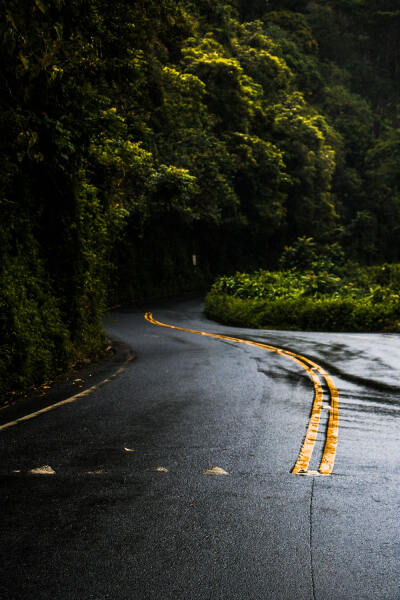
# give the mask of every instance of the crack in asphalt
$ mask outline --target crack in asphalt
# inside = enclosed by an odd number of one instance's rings
[[[313,513],[313,504],[314,492],[315,480],[313,477],[312,481],[310,501],[310,513],[309,517],[310,521],[310,567],[311,572],[312,592],[312,600],[316,600],[315,579],[313,559],[313,529],[312,525]]]

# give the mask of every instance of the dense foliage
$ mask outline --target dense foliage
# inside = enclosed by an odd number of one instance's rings
[[[273,272],[262,270],[249,274],[239,272],[232,276],[222,276],[216,280],[206,298],[206,312],[210,317],[225,323],[249,327],[261,327],[287,329],[337,331],[383,331],[400,332],[400,264],[364,267],[352,262],[346,262],[338,244],[318,248],[311,238],[301,238],[291,247],[287,247],[282,256],[281,265],[285,270]]]
[[[215,274],[245,269],[275,266],[284,246],[302,235],[313,236],[319,244],[340,241],[347,255],[371,264],[400,260],[400,182],[398,164],[400,145],[397,112],[400,62],[399,11],[396,0],[268,0],[156,0],[12,0],[0,3],[0,388],[9,388],[40,381],[103,344],[101,318],[106,305],[205,286]],[[198,267],[192,265],[192,254],[198,255]]]

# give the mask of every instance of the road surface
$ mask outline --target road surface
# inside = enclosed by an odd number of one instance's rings
[[[104,322],[109,335],[134,349],[136,360],[123,364],[117,377],[98,376],[92,392],[26,421],[14,423],[21,415],[1,410],[0,429],[1,463],[0,599],[190,600],[295,600],[400,600],[400,371],[400,335],[338,334],[262,331],[226,327],[205,319],[200,300],[152,302],[141,309],[117,309],[109,314]],[[305,468],[292,473],[302,455],[307,434],[317,432]],[[324,373],[338,390],[338,438],[334,430],[334,400]],[[331,433],[331,474],[322,476],[324,452]],[[172,329],[158,325],[154,321],[182,328]],[[236,338],[208,337],[201,332]],[[315,407],[319,384],[322,397]],[[153,324],[143,317],[150,311]],[[206,474],[217,466],[217,474]],[[25,411],[35,413],[31,405]]]

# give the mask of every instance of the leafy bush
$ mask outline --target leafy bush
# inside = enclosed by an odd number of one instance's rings
[[[280,266],[284,269],[290,269],[303,270],[311,267],[312,263],[317,259],[316,244],[314,240],[310,237],[303,236],[299,238],[296,243],[289,247],[285,247],[280,260]]]
[[[73,354],[68,329],[63,322],[60,307],[36,256],[32,258],[35,253],[32,246],[30,256],[23,259],[17,257],[8,261],[3,266],[0,278],[0,392],[34,383],[40,383],[56,374],[70,365]]]
[[[315,262],[311,264],[315,270],[301,272],[293,270],[280,272],[258,271],[252,274],[239,273],[230,277],[221,277],[215,282],[206,298],[205,310],[208,316],[224,323],[241,326],[307,330],[344,331],[400,331],[400,265],[384,265],[380,267],[364,267],[348,264],[342,267],[340,277],[326,271],[317,271]]]

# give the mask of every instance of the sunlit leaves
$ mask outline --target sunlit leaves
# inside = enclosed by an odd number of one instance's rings
[[[71,353],[101,345],[100,319],[108,294],[117,300],[181,290],[194,282],[192,253],[200,255],[195,283],[217,271],[232,270],[238,261],[259,264],[276,260],[283,245],[303,235],[331,241],[339,232],[351,251],[371,261],[378,256],[399,257],[399,214],[398,135],[393,130],[400,67],[397,29],[399,14],[394,0],[331,1],[239,2],[232,0],[139,1],[14,0],[2,3],[0,70],[0,217],[5,226],[0,232],[0,289],[11,287],[7,299],[0,300],[4,323],[19,338],[2,348],[3,373],[12,373],[12,350],[31,378],[34,370],[46,374],[53,364],[67,364]],[[56,359],[36,346],[33,337],[43,338],[47,330]],[[12,339],[4,328],[2,338]]]

